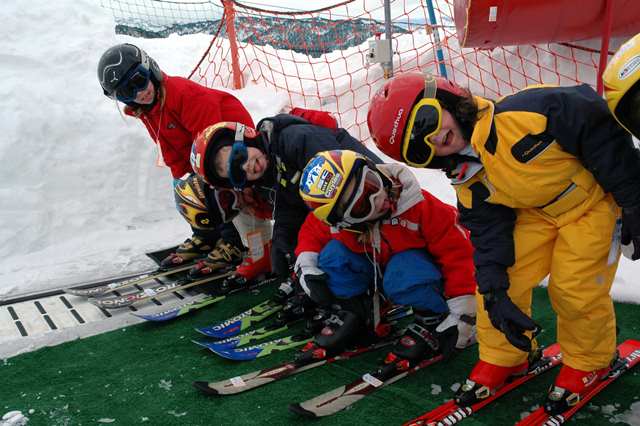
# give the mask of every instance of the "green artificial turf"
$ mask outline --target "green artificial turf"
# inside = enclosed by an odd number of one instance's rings
[[[190,386],[193,380],[220,380],[272,365],[292,357],[293,351],[279,353],[251,362],[233,362],[221,359],[193,344],[190,340],[202,338],[192,329],[224,319],[265,299],[269,293],[264,291],[260,294],[236,295],[217,305],[164,324],[147,323],[11,358],[0,363],[0,414],[12,410],[20,410],[31,419],[28,425],[86,425],[105,424],[128,425],[276,425],[299,424],[330,425],[398,425],[434,407],[452,396],[452,385],[462,382],[477,358],[477,348],[470,348],[449,363],[436,365],[378,391],[341,413],[319,420],[306,420],[292,414],[286,409],[289,403],[302,401],[356,379],[363,373],[374,368],[384,356],[384,350],[347,361],[321,367],[245,393],[223,397],[206,397]],[[622,420],[632,404],[640,399],[640,375],[637,370],[626,374],[580,412],[571,424],[582,425],[625,424]],[[543,399],[556,373],[552,372],[535,379],[462,423],[466,425],[511,425]],[[535,289],[535,318],[546,328],[538,340],[544,344],[554,341],[554,318],[544,289]],[[638,305],[617,304],[616,308],[620,330],[619,341],[640,336]]]

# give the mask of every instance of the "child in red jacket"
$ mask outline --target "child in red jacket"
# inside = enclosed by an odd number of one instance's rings
[[[367,318],[350,307],[362,305],[363,295],[377,288],[393,303],[412,306],[416,319],[394,350],[395,355],[411,360],[420,359],[434,352],[443,352],[446,356],[475,342],[475,285],[472,248],[467,231],[458,224],[456,209],[443,203],[420,187],[415,177],[406,167],[396,164],[375,165],[365,157],[352,151],[327,151],[316,155],[305,167],[300,183],[300,192],[303,199],[313,211],[304,222],[298,237],[296,271],[303,288],[310,298],[322,306],[337,305],[341,324],[330,333],[325,332],[318,338],[326,345],[343,344],[343,340],[352,339],[367,322]]]

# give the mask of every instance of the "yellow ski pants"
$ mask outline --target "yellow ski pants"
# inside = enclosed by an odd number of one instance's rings
[[[557,315],[557,340],[563,352],[563,362],[573,368],[588,371],[604,367],[612,360],[616,347],[616,335],[615,316],[612,300],[609,294],[619,260],[619,243],[612,244],[620,210],[609,193],[603,198],[588,200],[580,206],[554,218],[536,209],[518,209],[514,232],[515,262],[508,270],[510,285],[508,293],[514,303],[526,314],[531,316],[532,290],[549,274],[548,294],[553,309]],[[506,366],[518,365],[526,360],[528,354],[513,347],[499,330],[493,327],[484,308],[482,295],[476,294],[478,310],[477,325],[480,359],[495,365]]]

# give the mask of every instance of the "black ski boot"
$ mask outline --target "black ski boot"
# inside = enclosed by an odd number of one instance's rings
[[[400,337],[388,357],[390,363],[398,359],[408,360],[411,365],[432,357],[440,352],[440,343],[436,335],[435,330],[443,319],[444,315],[426,314],[416,312],[414,322],[408,326],[403,336]]]

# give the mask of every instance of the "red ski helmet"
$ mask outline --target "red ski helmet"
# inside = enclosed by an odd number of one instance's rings
[[[405,134],[407,123],[414,107],[423,97],[425,89],[425,81],[431,77],[420,72],[409,72],[398,75],[386,82],[371,99],[367,116],[367,122],[370,134],[377,147],[383,152],[395,160],[407,162],[403,155],[403,145],[406,141]],[[441,105],[455,116],[456,105],[462,100],[468,97],[468,92],[464,89],[442,77],[432,76],[435,81],[437,90],[435,97]],[[470,137],[472,129],[463,129],[464,134]]]
[[[223,178],[216,173],[214,162],[217,153],[223,146],[231,146],[237,143],[249,146],[253,146],[265,150],[259,137],[259,132],[252,128],[236,122],[220,122],[206,128],[200,133],[197,136],[193,143],[190,156],[190,162],[194,172],[203,178],[206,183],[215,186],[231,187],[227,178]]]

